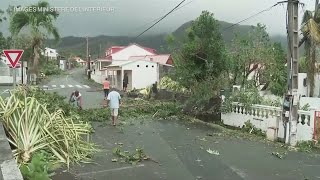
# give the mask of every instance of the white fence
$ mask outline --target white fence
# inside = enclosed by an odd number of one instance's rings
[[[238,103],[232,103],[232,112],[222,114],[222,119],[224,124],[231,126],[238,127],[243,127],[246,121],[250,121],[255,127],[260,129],[265,132],[269,129],[274,129],[276,134],[275,136],[279,138],[284,138],[284,125],[281,118],[282,114],[282,110],[280,107],[276,107],[260,105],[254,105],[249,108],[246,108],[242,105]],[[313,139],[314,132],[315,110],[307,111],[303,111],[299,110],[298,113],[299,116],[297,124],[297,141],[309,141]]]
[[[0,67],[0,84],[12,84],[13,82],[13,69],[11,69],[7,67]],[[17,68],[16,71],[16,79],[17,83],[21,83],[21,68]]]

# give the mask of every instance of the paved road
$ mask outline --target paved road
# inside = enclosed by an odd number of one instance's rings
[[[93,141],[102,147],[102,151],[96,154],[94,157],[95,164],[83,164],[73,167],[71,172],[76,175],[78,180],[103,180],[107,179],[114,180],[158,180],[162,179],[173,180],[179,179],[190,180],[200,179],[207,180],[289,180],[320,179],[320,156],[313,154],[290,152],[281,160],[270,153],[283,151],[285,150],[270,143],[265,143],[257,141],[251,141],[233,136],[223,136],[222,128],[214,128],[199,124],[173,120],[169,121],[151,121],[147,119],[136,119],[134,120],[126,121],[122,127],[117,128],[101,123],[94,123],[95,132],[92,137]],[[88,92],[87,89],[95,89],[92,85],[88,85],[81,77],[82,70],[72,72],[68,76],[53,79],[48,85],[87,85],[91,87],[79,89],[84,95],[85,108],[94,107],[99,107],[99,103],[101,102],[102,92]],[[123,143],[123,148],[131,152],[138,147],[142,147],[146,154],[158,162],[148,161],[134,166],[123,163],[110,161],[115,158],[112,154],[112,150],[119,142]],[[61,95],[68,95],[74,89],[70,88],[53,89]],[[205,150],[209,149],[219,151],[219,155],[210,154]],[[53,178],[58,180],[71,179],[71,177],[60,176]],[[207,136],[208,133],[213,135]]]

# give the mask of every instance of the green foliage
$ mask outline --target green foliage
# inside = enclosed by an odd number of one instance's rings
[[[52,164],[50,164],[48,157],[47,157],[45,152],[41,152],[33,155],[31,162],[27,164],[22,164],[20,168],[22,174],[25,180],[51,180],[49,173],[49,171],[52,166]]]
[[[306,73],[307,71],[307,65],[306,58],[305,57],[301,57],[299,60],[299,73]]]
[[[136,100],[124,98],[123,100],[123,106],[120,107],[119,112],[119,116],[123,120],[135,118],[138,118],[142,116],[147,116],[155,118],[168,118],[172,116],[177,116],[182,115],[182,106],[176,103],[170,102],[163,102],[155,100],[151,101],[141,100]],[[111,115],[109,107],[102,107],[104,108],[82,110],[78,112],[73,114],[73,116],[78,118],[79,120],[88,122],[90,121],[95,122],[93,121],[103,122],[110,121]]]
[[[226,100],[224,104],[223,105],[223,111],[226,112],[230,111],[232,106],[232,103],[236,102],[242,104],[245,108],[249,108],[254,104],[261,104],[263,100],[259,93],[259,92],[255,86],[254,85],[254,81],[249,81],[246,85],[246,87],[241,89],[240,91],[236,91],[232,93],[232,95],[228,98]]]
[[[265,131],[264,133],[261,129],[256,128],[250,121],[248,121],[244,123],[244,125],[241,130],[244,132],[251,133],[249,134],[254,134],[260,136],[266,137]]]
[[[256,87],[264,83],[267,87],[273,94],[282,96],[286,90],[287,76],[285,64],[286,60],[286,56],[284,51],[279,43],[273,43],[271,42],[265,26],[258,24],[257,27],[253,28],[252,29],[247,36],[241,36],[237,35],[233,41],[230,51],[229,58],[229,73],[232,74],[232,78],[230,81],[230,85],[234,85],[239,84],[243,87],[247,82],[247,80],[250,73],[256,72],[254,79]]]
[[[187,89],[182,86],[177,82],[171,79],[170,77],[166,76],[162,78],[161,79],[159,83],[159,87],[162,88],[172,91],[179,92],[187,92]]]
[[[128,151],[124,151],[119,148],[114,148],[112,153],[123,159],[125,160],[123,161],[131,164],[134,165],[144,160],[148,160],[149,158],[144,152],[142,148],[137,148],[135,152],[135,153],[130,154]]]
[[[313,141],[302,141],[298,142],[296,147],[297,147],[300,152],[307,152],[309,153],[313,151],[316,147]]]
[[[47,59],[43,57],[40,61],[40,72],[44,73],[47,76],[54,75],[58,75],[62,74],[63,71],[61,70],[57,64],[57,61],[53,60],[45,60]]]
[[[188,34],[188,40],[184,43],[180,53],[176,54],[175,58],[175,69],[176,75],[180,78],[177,78],[178,82],[183,86],[189,88],[196,82],[203,82],[208,79],[212,79],[220,76],[225,69],[226,69],[226,65],[224,57],[225,49],[218,23],[214,18],[212,14],[204,10],[202,13],[193,23],[189,33]]]
[[[72,112],[76,111],[74,107],[69,104],[65,101],[66,97],[61,96],[56,93],[57,92],[52,93],[48,93],[45,91],[35,87],[31,87],[33,88],[28,88],[28,93],[26,94],[30,97],[35,97],[41,104],[45,104],[47,106],[47,110],[51,113],[52,113],[59,109],[63,109],[66,116],[70,116],[72,113]]]
[[[272,49],[270,53],[272,55],[269,62],[264,70],[263,74],[267,83],[269,83],[268,89],[272,92],[271,93],[275,95],[282,96],[286,93],[287,89],[287,68],[285,65],[286,59],[286,55],[283,49],[280,44],[275,43],[274,45],[273,43]]]
[[[306,104],[303,106],[299,108],[299,110],[308,111],[310,110],[310,104],[306,103],[308,104]]]

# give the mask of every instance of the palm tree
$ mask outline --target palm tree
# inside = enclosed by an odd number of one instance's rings
[[[37,11],[33,12],[34,11],[23,11],[11,12],[10,23],[10,31],[13,37],[15,37],[24,29],[31,33],[32,39],[32,46],[33,53],[31,65],[28,71],[36,75],[39,73],[38,66],[39,65],[40,53],[44,39],[48,37],[49,35],[53,35],[54,39],[58,41],[60,38],[57,28],[53,24],[59,15],[57,11],[50,11],[50,7],[48,2],[44,1],[41,1],[36,4],[29,6],[33,8],[37,8]]]
[[[310,88],[309,92],[309,96],[312,97],[314,92],[314,85],[315,87],[314,80],[315,74],[317,70],[315,65],[316,63],[316,47],[318,42],[319,44],[320,40],[320,31],[319,27],[320,23],[320,11],[319,0],[316,0],[316,4],[314,12],[308,10],[304,13],[302,21],[302,27],[301,32],[302,30],[303,37],[299,43],[299,47],[304,43],[305,52],[307,67],[307,73],[308,83]]]

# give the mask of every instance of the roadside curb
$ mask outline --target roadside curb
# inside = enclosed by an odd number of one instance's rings
[[[0,170],[1,168],[0,175],[0,180],[23,180],[23,178],[19,168],[14,157],[13,156],[12,151],[11,149],[4,130],[4,129],[1,122],[0,125]]]

